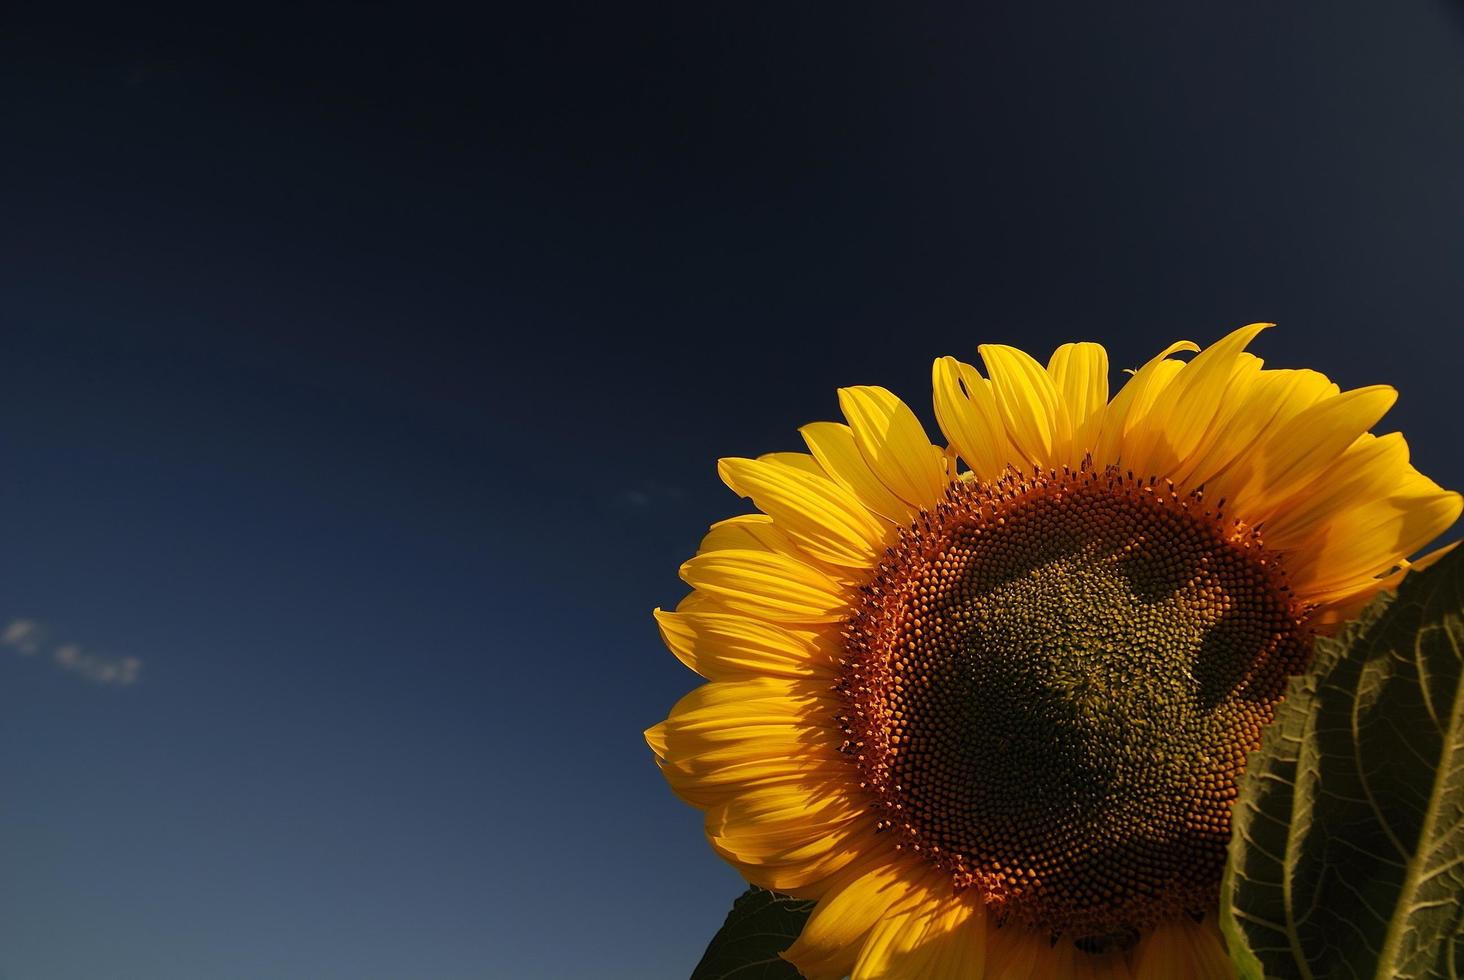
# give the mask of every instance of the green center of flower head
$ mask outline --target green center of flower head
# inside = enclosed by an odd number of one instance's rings
[[[999,923],[1010,917],[1066,936],[1090,952],[1125,946],[1141,928],[1169,916],[1212,908],[1225,858],[1236,782],[1290,676],[1304,665],[1311,644],[1303,609],[1292,599],[1278,566],[1252,531],[1207,509],[1199,497],[1109,472],[1084,471],[1033,479],[956,483],[946,500],[902,535],[848,626],[841,682],[847,751],[857,758],[882,827],[899,843],[949,872],[957,888],[979,888]]]

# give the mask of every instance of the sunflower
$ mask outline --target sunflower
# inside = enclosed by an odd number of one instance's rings
[[[817,902],[788,958],[807,978],[1219,978],[1233,975],[1215,919],[1237,781],[1290,677],[1307,665],[1311,644],[1409,571],[1409,557],[1455,521],[1462,502],[1413,468],[1403,436],[1369,434],[1397,397],[1387,385],[1344,391],[1314,370],[1270,370],[1245,348],[1267,324],[1250,324],[1204,349],[1179,341],[1145,363],[1109,400],[1107,352],[1095,343],[1063,344],[1045,366],[1011,346],[981,346],[986,372],[948,356],[933,363],[934,413],[948,445],[933,445],[913,411],[884,387],[845,387],[838,398],[846,423],[816,422],[800,429],[809,451],[720,460],[721,479],[760,511],[714,524],[680,574],[693,590],[673,612],[655,611],[666,646],[706,681],[645,734],[673,791],[701,810],[712,847],[754,884]]]

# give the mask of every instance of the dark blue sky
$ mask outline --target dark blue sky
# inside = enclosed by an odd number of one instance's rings
[[[696,682],[659,644],[649,612],[684,593],[674,574],[708,523],[742,508],[714,477],[716,456],[797,448],[796,426],[835,414],[837,385],[885,383],[929,418],[929,361],[992,340],[1046,353],[1070,338],[1104,341],[1120,368],[1183,336],[1205,343],[1245,321],[1279,321],[1255,346],[1272,366],[1316,366],[1347,386],[1389,381],[1403,394],[1384,426],[1407,432],[1419,467],[1450,488],[1464,487],[1457,428],[1464,286],[1464,8],[1440,0],[1247,2],[1218,5],[958,4],[897,13],[887,5],[592,5],[456,20],[420,8],[295,11],[279,21],[16,20],[0,43],[5,151],[0,156],[0,531],[0,977],[10,980],[261,978],[672,978],[686,975],[740,885],[702,841],[697,813],[672,799],[639,736]]]

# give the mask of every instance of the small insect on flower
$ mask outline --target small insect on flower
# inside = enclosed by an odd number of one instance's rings
[[[1060,346],[1045,367],[1014,347],[980,347],[987,374],[948,356],[933,364],[934,411],[948,446],[932,445],[912,410],[883,387],[853,387],[838,392],[846,424],[819,421],[801,429],[808,451],[720,461],[722,480],[761,511],[715,524],[680,574],[693,590],[673,612],[655,612],[667,647],[706,681],[645,734],[673,790],[703,811],[711,846],[754,884],[818,902],[787,958],[809,978],[1101,977],[1146,980],[1232,976],[1214,915],[1238,779],[1291,676],[1307,666],[1312,643],[1409,571],[1409,557],[1456,521],[1462,501],[1412,468],[1403,436],[1370,434],[1396,397],[1386,385],[1343,391],[1314,370],[1270,370],[1244,349],[1268,324],[1252,324],[1201,350],[1189,341],[1170,345],[1133,374],[1110,402],[1106,351],[1091,342]]]

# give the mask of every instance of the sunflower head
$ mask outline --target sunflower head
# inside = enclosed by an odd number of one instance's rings
[[[1213,919],[1238,779],[1290,677],[1306,664],[1311,643],[1409,570],[1407,557],[1456,520],[1461,501],[1411,468],[1402,436],[1369,434],[1395,397],[1386,386],[1343,392],[1317,372],[1268,370],[1244,349],[1265,325],[1254,324],[1201,351],[1188,341],[1170,346],[1138,370],[1110,401],[1106,353],[1096,344],[1065,344],[1044,367],[1013,347],[981,347],[987,373],[947,356],[933,365],[934,409],[947,445],[931,445],[913,411],[882,387],[842,389],[843,423],[813,423],[802,430],[809,451],[721,461],[722,479],[761,511],[715,525],[681,573],[695,591],[658,621],[670,650],[709,680],[646,734],[674,790],[704,811],[712,846],[757,885],[820,900],[789,957],[809,977],[966,977],[1001,968],[1020,976],[1227,976],[1229,968]]]
[[[979,888],[989,911],[1095,946],[1181,911],[1203,912],[1214,896],[1227,845],[1229,807],[1239,773],[1289,675],[1304,662],[1311,630],[1255,531],[1205,508],[1201,497],[1086,466],[1042,476],[952,483],[944,499],[907,529],[875,574],[848,626],[837,688],[849,706],[842,749],[856,760],[881,822],[898,842],[951,873],[955,888]]]

